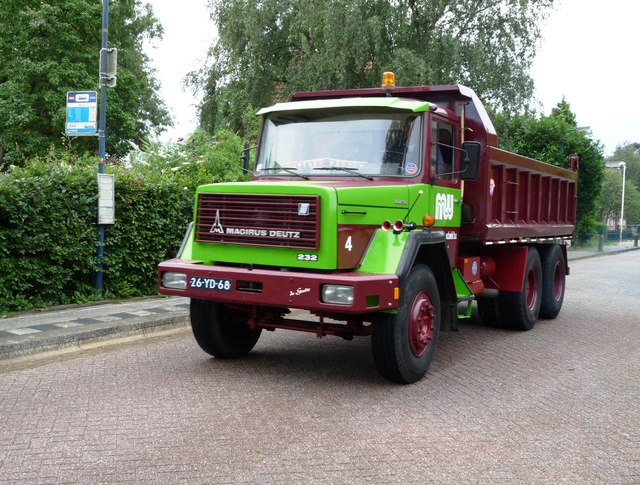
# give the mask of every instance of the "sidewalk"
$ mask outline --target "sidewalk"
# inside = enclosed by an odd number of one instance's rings
[[[104,303],[59,307],[38,311],[27,312],[15,317],[0,319],[0,361],[48,351],[70,349],[82,349],[99,342],[134,336],[143,337],[174,329],[188,327],[189,302],[187,298],[173,297],[169,298],[149,298],[113,303]],[[601,256],[640,249],[633,246],[632,240],[620,243],[606,245],[601,252],[594,248],[570,248],[568,252],[569,261]]]
[[[569,261],[578,260],[586,258],[596,257],[640,249],[640,247],[634,246],[634,241],[621,241],[623,242],[605,244],[602,251],[598,251],[597,247],[582,248],[574,247],[570,247],[568,251],[568,257]]]
[[[0,319],[0,361],[47,351],[70,349],[80,349],[100,342],[134,336],[142,337],[165,331],[188,326],[189,299],[179,297],[161,298],[157,297],[122,301],[114,303],[102,303],[49,308],[43,311],[29,311],[15,317]]]

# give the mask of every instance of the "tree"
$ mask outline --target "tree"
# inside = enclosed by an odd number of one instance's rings
[[[570,168],[569,156],[576,153],[579,157],[577,215],[576,235],[578,239],[584,242],[596,233],[596,223],[599,217],[600,201],[604,178],[604,164],[603,147],[599,142],[591,139],[588,132],[578,131],[576,118],[568,103],[563,99],[552,111],[550,116],[538,115],[528,113],[514,116],[496,115],[496,127],[502,147],[528,157],[565,168]],[[564,139],[564,151],[561,145]]]
[[[241,118],[246,105],[263,106],[286,99],[293,91],[373,87],[379,85],[382,71],[393,70],[403,85],[462,83],[474,88],[481,97],[507,112],[517,112],[532,98],[533,84],[528,72],[540,35],[540,26],[553,5],[553,0],[432,0],[425,2],[404,0],[210,0],[212,16],[216,23],[219,37],[210,50],[209,63],[199,71],[190,73],[186,83],[205,94],[200,109],[201,126],[212,131],[223,125],[242,130]]]
[[[624,218],[628,224],[636,224],[640,222],[640,213],[638,209],[640,202],[640,143],[626,143],[617,147],[612,156],[607,159],[607,162],[625,162],[626,166],[625,173],[625,201]],[[603,197],[601,211],[604,217],[619,217],[621,208],[622,176],[622,172],[611,169],[606,170],[607,182],[605,186],[605,196]]]
[[[608,158],[607,161],[624,161],[626,164],[626,180],[634,183],[636,187],[640,187],[640,143],[628,143],[618,146],[611,157]]]
[[[625,203],[624,216],[627,225],[636,225],[640,224],[640,191],[633,181],[627,181],[625,187]]]
[[[603,193],[600,210],[601,218],[602,222],[608,219],[619,219],[622,207],[621,201],[622,197],[622,172],[618,170],[608,168],[605,172],[603,188]],[[626,180],[625,185],[625,193],[624,216],[627,225],[632,224],[636,224],[640,222],[640,192],[635,184],[630,180]]]
[[[61,149],[65,128],[65,111],[66,95],[68,91],[99,90],[98,76],[102,26],[102,2],[84,0],[4,0],[0,9],[0,167],[10,164],[20,164],[25,158],[46,153],[52,145]],[[143,6],[140,0],[111,0],[109,14],[109,46],[118,48],[118,79],[116,88],[109,88],[107,108],[107,151],[112,154],[123,154],[130,150],[128,139],[140,144],[154,131],[160,131],[171,122],[166,107],[157,95],[158,84],[142,46],[144,39],[162,36],[162,29],[149,4]],[[80,150],[95,150],[98,142],[93,136],[74,139],[71,145]]]
[[[620,214],[621,204],[622,180],[619,173],[614,173],[614,170],[606,170],[604,175],[603,192],[600,210],[600,217],[602,221],[606,221],[608,219],[614,219],[618,218]]]

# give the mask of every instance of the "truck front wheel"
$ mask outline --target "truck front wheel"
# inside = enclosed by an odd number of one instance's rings
[[[502,311],[505,325],[512,329],[521,330],[531,330],[534,326],[538,317],[541,303],[542,277],[541,261],[538,251],[533,247],[529,247],[527,256],[524,281],[522,290],[519,292],[501,292],[500,294]]]
[[[372,338],[372,347],[375,364],[381,375],[391,381],[404,384],[416,382],[425,375],[434,357],[439,336],[441,315],[438,286],[431,269],[424,265],[420,264],[413,267],[408,275],[398,310],[396,314],[379,313],[373,321]]]
[[[190,317],[192,330],[195,338],[202,350],[211,355],[218,358],[236,358],[244,356],[250,352],[258,341],[262,329],[252,330],[247,323],[248,317],[242,312],[229,309],[220,303],[196,299],[190,299]]]
[[[540,311],[540,318],[553,319],[559,314],[563,303],[565,288],[565,260],[561,248],[557,245],[553,245],[545,250],[542,254],[542,297]]]

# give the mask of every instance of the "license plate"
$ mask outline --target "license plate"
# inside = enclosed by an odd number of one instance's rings
[[[232,280],[228,279],[215,278],[201,277],[191,277],[189,281],[189,285],[191,289],[211,290],[224,291],[231,291],[232,287]]]

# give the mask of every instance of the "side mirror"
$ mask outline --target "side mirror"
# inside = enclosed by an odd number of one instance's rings
[[[465,142],[462,144],[463,158],[463,169],[460,176],[462,180],[469,181],[473,181],[477,180],[478,176],[480,160],[481,146],[479,142]]]

